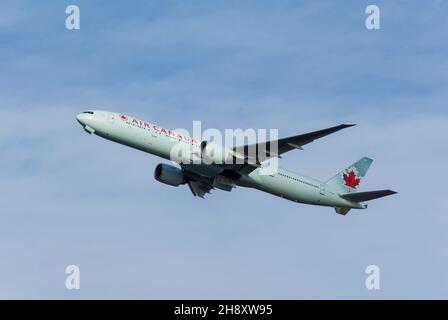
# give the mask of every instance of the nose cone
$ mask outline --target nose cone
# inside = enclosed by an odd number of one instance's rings
[[[94,125],[94,119],[92,110],[87,112],[84,112],[77,115],[76,118],[77,120],[81,125],[84,129],[84,130],[90,134],[95,132]]]
[[[80,113],[82,114],[78,114],[76,117],[77,121],[82,125],[84,126],[86,124],[86,120],[87,120],[86,114]]]

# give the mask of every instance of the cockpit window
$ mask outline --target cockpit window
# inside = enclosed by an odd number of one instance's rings
[[[81,113],[88,114],[92,114],[93,116],[94,112],[90,111],[86,111]]]

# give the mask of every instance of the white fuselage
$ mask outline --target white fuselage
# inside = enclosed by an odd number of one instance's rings
[[[173,147],[183,144],[195,153],[200,154],[200,142],[171,130],[138,119],[113,112],[95,110],[77,115],[77,119],[87,132],[95,134],[106,139],[170,160]],[[284,169],[279,168],[275,173],[268,175],[259,173],[261,169],[257,168],[249,173],[243,174],[236,182],[238,186],[254,188],[289,200],[302,203],[326,206],[363,209],[364,205],[346,200],[340,197],[334,189],[324,183]],[[222,166],[211,164],[188,164],[188,170],[200,175],[213,177],[222,171]]]

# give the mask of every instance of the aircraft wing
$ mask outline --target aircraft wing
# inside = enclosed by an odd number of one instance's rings
[[[209,175],[205,175],[200,173],[195,170],[195,165],[190,165],[182,164],[181,166],[184,172],[185,180],[194,196],[197,196],[203,199],[205,195],[210,193],[211,190],[214,189],[213,185],[213,181],[214,177]]]
[[[303,146],[325,136],[346,128],[354,126],[356,124],[342,124],[337,126],[294,136],[250,145],[246,145],[233,148],[234,153],[240,158],[244,158],[244,164],[226,164],[225,167],[230,170],[247,174],[261,166],[261,162],[270,158],[276,157],[281,158],[282,154],[295,149],[303,150]],[[260,159],[258,155],[266,155],[264,159]],[[275,151],[275,142],[278,145]]]
[[[249,152],[255,153],[253,152],[256,151],[255,156],[256,154],[258,158],[258,151],[265,152],[268,157],[281,157],[281,153],[282,154],[295,149],[303,150],[303,146],[318,139],[341,130],[356,125],[354,124],[342,124],[340,125],[316,131],[298,135],[271,141],[237,147],[234,148],[234,151],[248,159],[250,158]],[[275,142],[277,145],[277,150],[274,150]],[[258,164],[258,159],[256,161]]]
[[[187,183],[190,189],[194,196],[197,196],[203,198],[205,197],[203,196],[210,192],[211,189],[214,189],[212,185],[208,183],[203,182],[199,181],[191,180],[187,182]]]

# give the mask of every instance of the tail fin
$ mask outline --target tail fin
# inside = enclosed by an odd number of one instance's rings
[[[336,175],[327,182],[328,186],[333,188],[341,194],[344,194],[356,192],[359,185],[362,179],[366,174],[373,160],[367,157],[364,157],[358,161]]]

